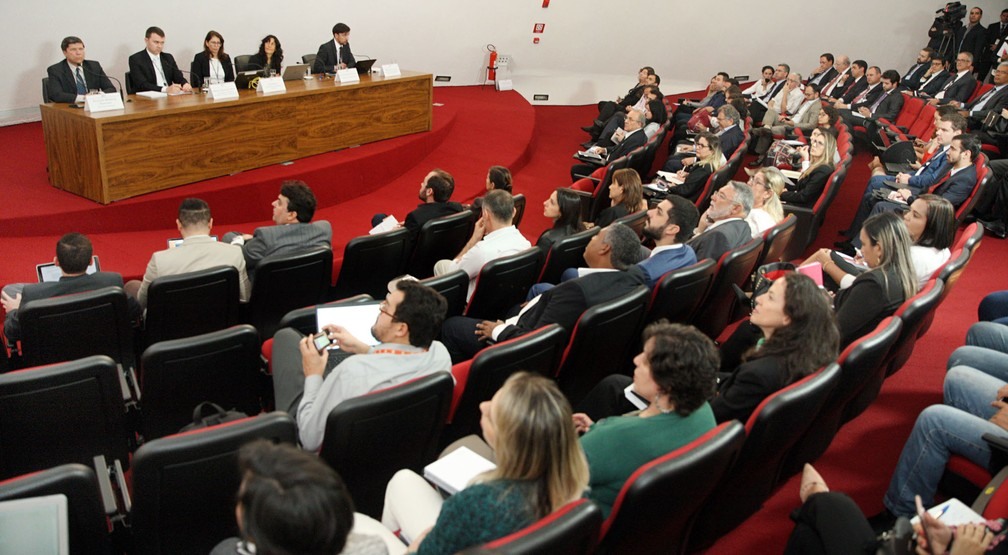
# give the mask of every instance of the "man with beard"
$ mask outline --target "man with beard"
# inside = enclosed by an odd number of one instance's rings
[[[691,236],[699,218],[699,214],[695,205],[686,198],[676,195],[670,195],[648,211],[646,224],[642,234],[653,240],[656,246],[651,252],[650,257],[638,264],[645,276],[648,287],[653,288],[660,278],[667,272],[697,263],[697,258],[693,248],[683,243]]]
[[[746,184],[736,181],[731,181],[713,195],[710,206],[700,219],[696,229],[696,234],[687,244],[694,249],[698,261],[708,258],[718,261],[723,254],[752,240],[751,231],[744,219],[752,208],[753,202],[753,193]]]

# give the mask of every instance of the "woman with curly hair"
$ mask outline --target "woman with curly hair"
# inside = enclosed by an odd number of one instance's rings
[[[258,52],[249,59],[249,63],[251,68],[259,70],[263,69],[268,70],[276,70],[279,74],[283,58],[283,51],[279,39],[274,35],[268,35],[262,39]]]

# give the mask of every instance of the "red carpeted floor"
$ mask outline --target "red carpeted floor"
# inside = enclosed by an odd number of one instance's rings
[[[6,201],[0,208],[0,242],[5,256],[0,267],[0,282],[33,279],[33,263],[51,258],[56,237],[73,223],[89,230],[105,268],[121,272],[128,277],[141,275],[151,251],[163,248],[165,238],[174,236],[173,219],[179,198],[190,195],[210,196],[219,233],[229,229],[248,229],[266,222],[280,176],[304,173],[316,190],[338,186],[347,179],[364,194],[339,203],[335,195],[319,194],[329,202],[318,215],[333,222],[337,255],[347,240],[366,231],[372,212],[387,211],[401,217],[413,206],[421,178],[432,167],[443,167],[455,175],[458,182],[456,199],[464,200],[480,194],[488,165],[509,165],[515,173],[515,189],[528,197],[528,208],[521,229],[532,240],[548,225],[539,206],[553,188],[567,185],[571,154],[586,137],[578,128],[594,117],[594,107],[531,107],[515,93],[500,93],[478,87],[435,89],[435,126],[427,137],[408,137],[315,157],[288,167],[265,168],[200,184],[184,187],[102,208],[47,186],[44,151],[40,124],[0,128],[0,140],[6,155],[0,162],[0,192]],[[882,497],[903,444],[920,409],[940,401],[946,356],[963,341],[967,327],[976,320],[976,305],[987,292],[1008,288],[1003,272],[997,271],[1008,250],[1005,241],[986,237],[975,258],[939,311],[934,324],[902,371],[887,381],[875,404],[843,429],[816,465],[832,489],[848,492],[868,515],[880,510]],[[709,550],[713,553],[780,553],[792,528],[787,514],[798,505],[797,478],[791,479],[759,512]],[[837,230],[848,225],[867,176],[865,155],[859,153],[821,232],[816,246],[831,246]]]

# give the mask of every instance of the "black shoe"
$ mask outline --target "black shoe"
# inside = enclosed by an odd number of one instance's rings
[[[763,165],[765,160],[765,156],[759,156],[747,165],[751,167],[759,167]]]
[[[580,128],[585,132],[590,134],[594,134],[596,131],[594,126],[585,126]]]
[[[586,150],[590,148],[594,145],[594,141],[586,141],[588,142],[581,143],[582,148]]]
[[[852,257],[856,255],[855,247],[848,241],[840,241],[833,244],[837,251]]]
[[[985,230],[986,230],[993,235],[1001,239],[1005,239],[1008,234],[1005,223],[999,220],[989,221],[977,219],[977,223],[983,226]]]
[[[837,231],[837,235],[846,239],[849,239],[850,237],[847,230],[841,229]]]
[[[867,519],[869,524],[877,535],[892,529],[897,519],[897,516],[890,512],[886,507],[881,512]]]

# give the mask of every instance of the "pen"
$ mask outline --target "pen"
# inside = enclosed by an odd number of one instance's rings
[[[951,504],[952,503],[946,503],[941,509],[941,510],[935,517],[936,520],[940,520],[943,515],[947,512]]]

